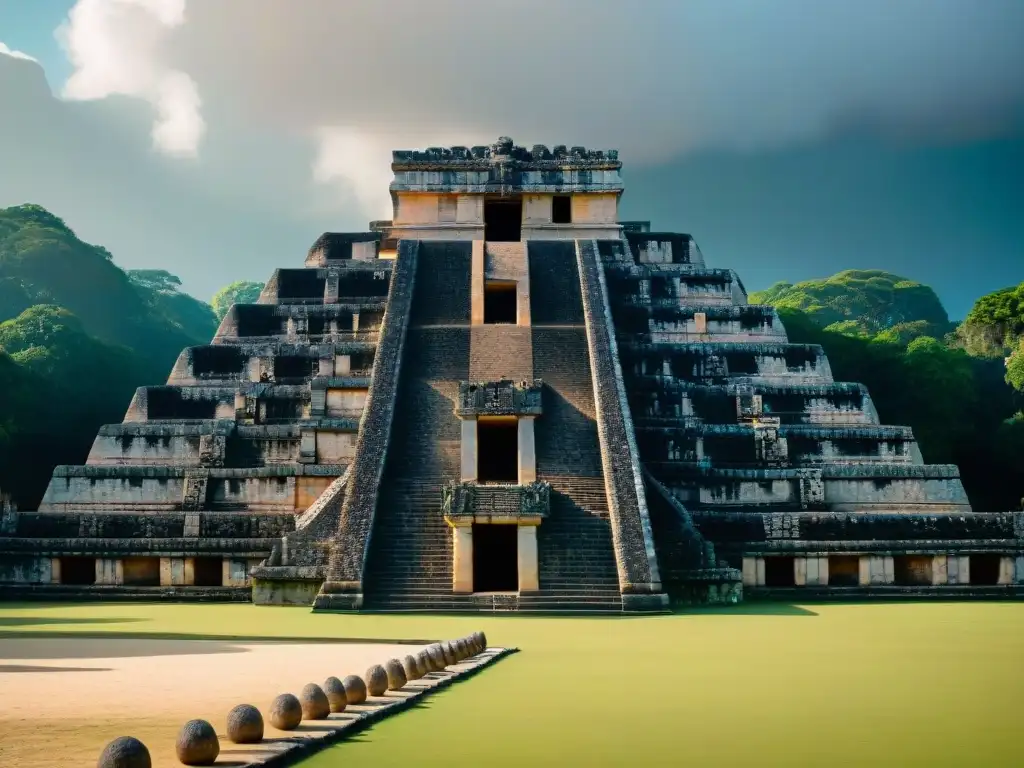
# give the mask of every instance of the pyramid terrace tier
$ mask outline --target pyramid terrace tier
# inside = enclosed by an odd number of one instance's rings
[[[842,425],[879,424],[879,419],[867,389],[863,384],[834,382],[819,384],[777,384],[760,381],[709,385],[661,377],[631,377],[627,394],[634,422],[639,426],[651,424],[737,424],[759,419],[777,419],[781,425],[802,424]]]
[[[344,473],[345,465],[302,464],[243,468],[218,467],[197,469],[180,466],[142,466],[136,465],[56,466],[38,511],[123,512],[144,513],[182,511],[261,512],[292,516],[306,509],[334,479]]]
[[[828,361],[820,345],[767,342],[763,343],[695,342],[644,342],[623,340],[619,343],[622,371],[628,387],[632,387],[632,380],[647,378],[669,378],[701,383],[716,384],[732,381],[762,381],[777,384],[824,384],[832,382],[832,375]]]
[[[187,348],[180,354],[168,379],[168,384],[193,385],[252,382],[263,383],[306,383],[317,377],[347,376],[352,377],[366,377],[371,376],[377,345],[375,340],[325,342],[314,344],[285,341],[261,341],[238,340],[238,343],[201,345]]]
[[[187,422],[225,419],[249,424],[294,422],[327,419],[359,418],[369,385],[368,376],[313,376],[305,384],[277,384],[247,381],[194,384],[174,384],[142,387],[138,389],[125,415],[124,422],[176,421]]]
[[[923,464],[922,457],[910,427],[876,426],[833,426],[803,425],[766,427],[742,424],[737,425],[663,426],[642,426],[638,428],[637,440],[642,460],[647,466],[660,472],[667,467],[681,464],[725,468],[788,467],[810,467],[834,464],[879,463],[902,464]]]
[[[614,307],[622,304],[660,307],[730,305],[747,303],[747,293],[737,274],[733,270],[701,267],[676,268],[662,265],[606,264],[606,278],[610,303]]]
[[[376,342],[386,305],[385,301],[376,299],[353,303],[319,304],[237,304],[231,307],[221,324],[212,344],[226,345],[274,341],[303,342],[313,344],[358,341]]]
[[[276,270],[263,289],[257,303],[262,304],[319,304],[356,303],[383,299],[387,296],[392,265],[389,261],[380,259],[373,262],[362,262],[326,268],[293,268]]]
[[[783,343],[787,341],[786,331],[773,307],[761,305],[666,305],[662,302],[656,306],[631,303],[619,304],[612,306],[612,317],[618,336],[628,341],[655,343],[664,342],[730,342]]]
[[[304,420],[292,423],[245,425],[226,420],[183,423],[146,422],[104,425],[95,439],[86,463],[90,466],[155,466],[196,468],[203,467],[245,468],[322,463],[346,466],[354,457],[359,413],[348,418]]]
[[[828,464],[818,468],[776,468],[738,469],[711,467],[679,463],[651,464],[648,469],[690,510],[746,511],[750,512],[808,510],[851,512],[950,514],[969,512],[971,508],[956,467],[952,465],[922,465],[886,463]]]

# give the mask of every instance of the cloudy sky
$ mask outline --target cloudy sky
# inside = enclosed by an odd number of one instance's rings
[[[361,230],[369,219],[389,217],[389,149],[490,142],[503,133],[521,142],[619,148],[627,169],[624,215],[695,235],[711,264],[737,268],[750,289],[857,268],[885,268],[936,286],[953,317],[962,316],[977,295],[1024,279],[1024,3],[1019,0],[896,0],[889,2],[782,0],[773,3],[663,0],[256,0],[0,0],[0,206],[36,201],[62,216],[85,239],[105,245],[124,268],[161,267],[181,275],[188,290],[205,299],[233,278],[265,279],[274,267],[299,264],[306,248],[322,230]]]

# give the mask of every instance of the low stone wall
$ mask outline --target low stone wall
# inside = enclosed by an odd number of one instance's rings
[[[350,481],[351,487],[345,498],[339,526],[331,553],[326,579],[313,605],[319,609],[348,609],[361,607],[366,558],[391,429],[406,334],[413,297],[419,245],[418,241],[402,241],[395,260],[390,284],[388,305],[381,328],[371,384],[360,426]]]
[[[602,264],[594,241],[577,241],[577,257],[593,380],[602,459],[624,608],[628,610],[634,605],[643,611],[665,604],[641,475],[635,436],[621,373]]]

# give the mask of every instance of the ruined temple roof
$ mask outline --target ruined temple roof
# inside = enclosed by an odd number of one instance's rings
[[[495,164],[512,165],[525,169],[545,170],[566,168],[601,169],[617,170],[621,168],[617,150],[589,150],[581,146],[568,147],[560,144],[551,149],[544,145],[535,145],[530,149],[515,145],[511,138],[501,137],[491,146],[456,146],[448,148],[434,147],[423,150],[394,150],[392,170],[422,169],[434,167],[451,168],[472,168],[483,169]]]

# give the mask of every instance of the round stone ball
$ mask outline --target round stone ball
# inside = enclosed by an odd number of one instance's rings
[[[477,647],[475,638],[471,636],[464,639],[463,642],[467,650],[467,657],[472,657],[476,655],[479,651]]]
[[[412,655],[406,655],[402,660],[402,664],[407,680],[416,680],[422,677],[424,673],[419,664],[416,657]]]
[[[443,671],[446,666],[446,660],[441,644],[432,644],[426,649],[433,663],[434,671],[438,672]]]
[[[487,646],[487,641],[485,633],[479,630],[477,633],[480,644],[483,650],[486,650]]]
[[[182,764],[192,766],[205,766],[214,764],[220,752],[218,737],[212,725],[207,721],[200,719],[195,719],[186,723],[179,732],[175,746],[178,759]]]
[[[386,671],[388,682],[388,689],[394,691],[401,690],[408,682],[402,662],[395,659],[389,659],[384,666]]]
[[[354,675],[348,675],[342,681],[348,705],[349,704],[360,704],[366,701],[367,697],[367,685],[361,677]]]
[[[327,695],[320,686],[314,683],[304,685],[299,697],[302,710],[303,720],[322,720],[327,718],[331,710]]]
[[[275,698],[271,705],[270,714],[270,722],[275,728],[285,731],[293,730],[300,724],[303,714],[301,703],[297,697],[292,694],[284,693]]]
[[[367,669],[364,678],[366,682],[369,695],[374,696],[380,696],[384,695],[388,687],[388,674],[384,667],[380,665],[373,665]]]
[[[450,641],[446,641],[441,644],[446,664],[447,667],[458,663],[458,661],[453,643]]]
[[[327,678],[322,686],[323,690],[327,697],[330,707],[330,712],[335,713],[343,712],[346,708],[347,704],[347,695],[342,681],[336,677],[332,676]]]
[[[264,732],[264,722],[261,714],[256,707],[246,704],[235,706],[229,713],[227,719],[227,735],[229,740],[238,744],[246,744],[261,743]]]
[[[106,745],[99,757],[96,768],[151,768],[152,764],[150,753],[144,744],[134,737],[118,737]]]
[[[434,661],[427,650],[423,649],[416,654],[417,665],[419,666],[423,673],[421,677],[431,672],[436,671],[434,668]]]

